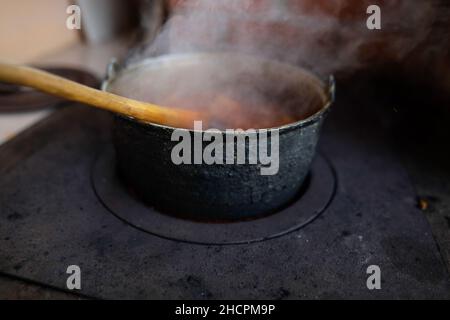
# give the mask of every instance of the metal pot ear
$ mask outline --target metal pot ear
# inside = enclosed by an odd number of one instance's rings
[[[106,70],[106,74],[104,79],[102,83],[101,89],[104,91],[106,91],[107,87],[111,81],[111,80],[115,78],[120,69],[120,66],[117,59],[116,58],[112,58],[110,62],[108,64]]]
[[[330,102],[332,105],[335,101],[336,82],[333,75],[330,75],[328,82],[328,92],[330,100]]]

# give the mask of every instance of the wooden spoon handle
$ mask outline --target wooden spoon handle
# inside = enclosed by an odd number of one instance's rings
[[[199,113],[188,110],[164,107],[127,98],[95,89],[35,68],[24,66],[5,63],[0,62],[0,81],[4,82],[33,88],[52,95],[78,102],[117,113],[143,121],[176,127],[189,128],[193,127],[193,121],[202,119]]]

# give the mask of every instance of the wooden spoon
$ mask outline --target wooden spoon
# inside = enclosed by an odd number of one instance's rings
[[[203,114],[188,110],[165,107],[149,103],[142,102],[95,89],[35,68],[19,65],[4,63],[0,62],[0,81],[7,83],[34,88],[35,89],[56,96],[120,114],[126,116],[142,121],[147,122],[176,127],[191,128],[194,120],[206,120]]]

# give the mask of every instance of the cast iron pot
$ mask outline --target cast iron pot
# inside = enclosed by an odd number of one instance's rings
[[[253,218],[271,213],[287,205],[298,195],[307,176],[315,151],[322,123],[334,98],[334,83],[332,79],[329,84],[325,84],[315,76],[300,68],[278,62],[237,54],[185,54],[163,56],[146,60],[119,70],[110,66],[107,78],[103,84],[103,90],[142,100],[142,94],[150,95],[153,103],[158,103],[158,97],[170,94],[170,90],[175,90],[175,80],[187,75],[203,73],[201,78],[208,80],[204,83],[188,84],[194,81],[184,81],[182,90],[199,90],[198,86],[207,86],[225,72],[229,73],[234,71],[253,76],[257,79],[267,79],[266,91],[274,90],[274,94],[298,94],[309,106],[296,106],[310,113],[307,118],[290,124],[275,128],[279,133],[279,169],[276,175],[261,175],[260,165],[174,164],[171,158],[172,149],[179,142],[171,141],[172,132],[177,128],[136,121],[122,116],[115,116],[113,139],[116,151],[118,172],[123,181],[139,198],[162,212],[185,218],[213,221],[244,219]],[[140,77],[144,80],[137,85],[135,80]],[[194,130],[181,129],[188,131],[193,136]],[[228,73],[227,78],[234,76]],[[223,139],[226,133],[222,131]]]

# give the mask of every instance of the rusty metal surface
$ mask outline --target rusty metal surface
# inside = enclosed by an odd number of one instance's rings
[[[336,197],[323,215],[306,227],[279,238],[246,245],[221,246],[188,244],[160,238],[137,230],[113,216],[99,202],[90,184],[89,175],[95,156],[109,139],[110,120],[103,113],[75,106],[60,111],[44,125],[31,130],[27,135],[28,145],[36,143],[41,146],[23,153],[14,145],[25,145],[19,137],[0,149],[0,164],[11,156],[17,160],[0,174],[0,271],[9,274],[64,289],[67,276],[65,270],[69,264],[78,264],[82,270],[82,294],[104,298],[170,298],[215,299],[266,298],[283,299],[308,298],[450,298],[449,277],[426,218],[416,206],[416,194],[407,173],[400,163],[390,143],[390,131],[385,129],[385,121],[374,112],[374,103],[342,96],[326,127],[319,148],[326,151],[338,173],[339,183]],[[382,289],[370,291],[366,287],[366,268],[374,263],[382,269]]]

